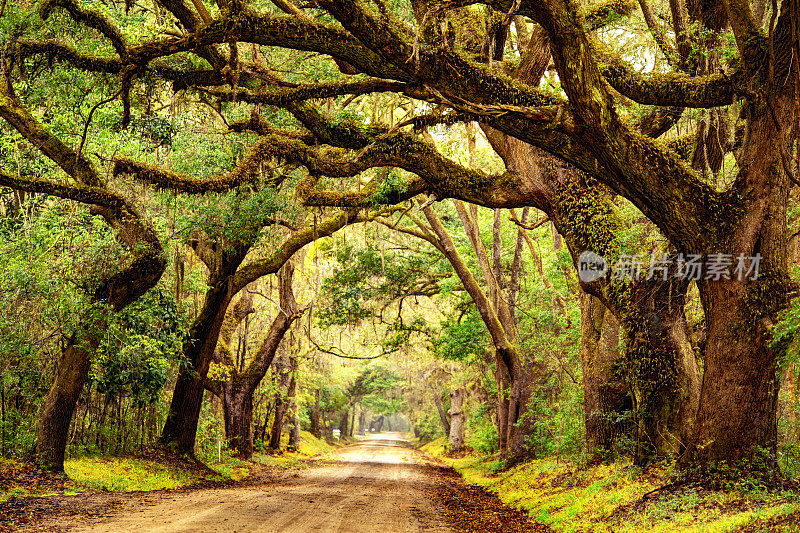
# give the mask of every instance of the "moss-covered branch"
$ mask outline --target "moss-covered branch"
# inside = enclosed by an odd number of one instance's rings
[[[111,41],[112,45],[118,54],[122,57],[126,56],[127,46],[126,41],[122,33],[116,25],[104,15],[98,11],[93,9],[83,7],[73,0],[46,0],[40,7],[40,13],[43,20],[47,19],[56,7],[63,8],[75,21],[83,24],[99,32]]]
[[[676,106],[694,108],[710,108],[731,104],[735,97],[736,85],[741,75],[740,70],[730,74],[720,73],[707,76],[695,77],[680,73],[659,73],[641,74],[635,71],[622,60],[609,54],[605,54],[600,69],[602,74],[612,87],[627,97],[641,104],[663,106]]]
[[[327,98],[343,95],[358,95],[379,92],[402,92],[407,85],[404,83],[379,79],[367,79],[353,82],[331,82],[304,84],[294,87],[271,87],[254,92],[244,89],[223,91],[219,90],[209,90],[205,91],[225,101],[235,101],[280,106],[285,106],[291,102],[310,99]]]
[[[57,197],[76,201],[82,203],[110,208],[116,210],[122,209],[125,205],[125,200],[120,196],[101,188],[53,182],[44,179],[26,176],[22,176],[8,173],[0,168],[0,185],[17,190],[34,193],[42,193]]]
[[[123,157],[115,158],[113,170],[114,175],[128,174],[137,179],[162,189],[191,194],[203,194],[209,192],[226,192],[242,184],[257,181],[263,177],[263,164],[275,155],[279,155],[270,141],[274,137],[268,137],[260,140],[252,147],[249,153],[234,169],[229,172],[203,179],[173,172],[160,167]]]
[[[374,52],[368,49],[352,35],[334,26],[307,19],[256,13],[245,9],[229,17],[216,20],[183,38],[170,37],[143,43],[129,49],[130,60],[137,65],[144,65],[155,59],[169,56],[180,52],[195,51],[212,45],[235,41],[323,53],[347,62],[362,72],[381,78],[410,82],[414,81],[414,77],[397,68]]]
[[[120,59],[93,55],[80,52],[73,47],[55,40],[34,40],[20,39],[14,43],[16,55],[21,59],[37,55],[42,55],[50,61],[59,61],[68,63],[81,70],[89,72],[100,72],[112,74],[119,74],[123,68],[123,63]]]
[[[85,156],[68,147],[58,138],[39,124],[39,123],[20,102],[9,96],[0,92],[0,115],[27,139],[30,143],[34,145],[80,184],[96,187],[102,186],[93,166]]]
[[[235,294],[252,282],[264,276],[275,273],[298,251],[306,245],[321,237],[329,236],[347,225],[357,222],[368,220],[375,217],[368,215],[359,215],[359,209],[349,209],[340,211],[322,220],[309,220],[303,228],[290,234],[268,257],[256,260],[239,268],[233,278],[231,291]]]
[[[620,17],[628,15],[632,13],[636,5],[634,0],[605,0],[582,6],[583,13],[588,29],[595,30],[606,26]],[[450,0],[441,2],[440,9],[448,9],[478,4],[486,5],[500,11],[508,13],[515,5],[515,0]],[[534,18],[536,1],[521,1],[517,7],[516,15]]]
[[[393,205],[410,199],[431,189],[425,181],[419,178],[412,179],[402,190],[388,191],[381,197],[376,197],[378,183],[374,181],[358,191],[339,191],[325,190],[317,188],[318,178],[310,176],[299,183],[297,191],[305,206],[328,206],[344,208],[369,208],[379,204],[386,204]]]

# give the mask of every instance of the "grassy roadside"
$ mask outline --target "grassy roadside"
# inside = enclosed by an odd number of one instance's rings
[[[251,461],[242,461],[223,449],[220,457],[203,465],[162,453],[152,452],[133,457],[84,457],[68,459],[65,463],[65,476],[52,476],[42,472],[29,464],[11,460],[0,460],[0,504],[14,498],[60,495],[72,495],[85,492],[100,491],[126,492],[181,488],[197,485],[240,481],[257,472],[273,467],[292,469],[305,467],[311,457],[324,457],[338,448],[306,432],[302,432],[299,450],[275,455],[256,453]]]
[[[504,472],[497,472],[497,457],[472,453],[456,457],[447,457],[444,439],[439,439],[420,447],[423,452],[442,461],[457,470],[468,483],[481,486],[497,494],[504,503],[525,509],[535,519],[557,531],[572,532],[576,531],[653,532],[800,531],[800,494],[789,491],[779,492],[762,490],[745,482],[723,491],[713,491],[691,486],[652,492],[668,484],[669,472],[664,468],[655,467],[645,471],[627,462],[581,468],[551,459],[536,460]]]

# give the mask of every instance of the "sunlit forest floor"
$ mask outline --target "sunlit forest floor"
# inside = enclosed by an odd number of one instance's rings
[[[643,470],[627,461],[581,468],[555,458],[532,461],[507,471],[497,471],[498,457],[471,452],[452,457],[445,453],[445,438],[440,438],[421,447],[422,451],[456,469],[468,483],[480,486],[496,494],[504,503],[526,509],[536,521],[550,526],[557,531],[671,532],[784,531],[800,531],[800,493],[796,488],[766,490],[758,483],[746,477],[719,490],[710,490],[693,483],[671,486],[669,466],[660,465]]]
[[[0,504],[16,498],[62,495],[71,495],[88,492],[107,491],[116,492],[149,491],[190,487],[223,485],[251,478],[258,478],[275,473],[279,469],[295,469],[305,467],[311,457],[320,458],[333,451],[337,447],[317,438],[307,432],[301,432],[301,442],[297,451],[286,451],[277,456],[257,452],[251,461],[242,461],[234,457],[226,450],[221,450],[217,460],[204,464],[152,450],[146,450],[130,457],[83,457],[70,459],[65,462],[65,476],[61,477],[46,474],[29,464],[11,460],[0,460]]]
[[[673,485],[669,465],[659,465],[643,470],[626,461],[581,468],[554,458],[533,461],[507,471],[499,471],[497,456],[470,452],[449,457],[443,438],[424,445],[419,449],[435,461],[452,467],[462,475],[465,481],[497,495],[502,502],[528,512],[532,519],[557,531],[669,532],[674,531],[800,531],[800,491],[796,488],[767,490],[754,480],[744,477],[718,491],[695,484]],[[137,491],[188,490],[204,487],[221,487],[261,482],[266,479],[292,475],[293,471],[318,463],[338,448],[303,431],[299,450],[275,456],[257,452],[252,461],[239,461],[223,449],[216,460],[203,464],[151,450],[129,457],[84,457],[67,460],[65,477],[45,475],[28,464],[15,461],[0,461],[0,505],[13,511],[13,503],[40,499],[43,505],[29,507],[40,513],[103,513],[114,506],[113,493]],[[60,497],[75,494],[99,500],[86,509],[63,510]],[[0,525],[5,518],[0,511]]]
[[[145,531],[157,528],[161,531],[383,531],[388,533],[404,531],[507,533],[548,532],[550,527],[534,522],[524,511],[502,504],[497,496],[480,487],[466,484],[457,472],[409,446],[405,433],[389,432],[356,437],[346,446],[330,445],[305,434],[305,443],[298,452],[274,457],[257,456],[253,462],[217,461],[213,470],[200,463],[150,452],[151,458],[104,458],[73,460],[61,487],[47,486],[58,480],[17,464],[5,463],[3,472],[16,474],[18,488],[25,486],[29,494],[16,494],[0,505],[0,531]],[[222,471],[237,473],[234,478]]]

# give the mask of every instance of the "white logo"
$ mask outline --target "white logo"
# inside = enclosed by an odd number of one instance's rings
[[[585,283],[590,283],[603,277],[608,270],[608,264],[603,257],[591,251],[583,251],[578,258],[578,271],[580,279]]]

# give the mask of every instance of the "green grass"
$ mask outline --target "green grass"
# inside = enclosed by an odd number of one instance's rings
[[[168,467],[152,461],[134,458],[94,458],[84,457],[65,461],[65,471],[68,477],[77,483],[91,489],[99,490],[124,492],[135,491],[146,491],[164,489],[172,489],[193,484],[199,481],[199,477],[195,474]]]
[[[328,443],[324,440],[318,439],[312,434],[306,431],[300,431],[300,441],[298,449],[292,452],[286,451],[279,455],[272,455],[264,453],[258,453],[253,455],[253,461],[266,466],[272,466],[290,469],[293,468],[302,468],[308,466],[308,458],[314,457],[325,458],[338,448],[336,446]],[[282,444],[284,451],[288,438],[286,435],[283,436]]]
[[[15,497],[19,498],[60,494],[69,495],[91,490],[123,492],[171,489],[188,486],[203,481],[237,481],[245,478],[253,471],[263,466],[275,466],[288,469],[308,467],[308,459],[312,457],[325,457],[338,448],[303,430],[298,450],[273,456],[261,453],[254,454],[253,461],[242,461],[224,450],[221,460],[213,461],[206,465],[214,472],[207,475],[200,470],[189,470],[147,459],[127,457],[82,457],[69,459],[65,463],[66,477],[52,476],[41,472],[30,464],[9,460],[0,460],[0,503]]]
[[[642,496],[670,482],[666,468],[655,467],[644,471],[628,462],[623,462],[580,468],[550,459],[536,460],[503,472],[495,473],[498,457],[473,454],[455,458],[445,457],[444,438],[424,445],[421,450],[431,456],[438,457],[461,473],[467,482],[481,486],[497,494],[504,503],[527,510],[535,520],[548,525],[557,531],[571,532],[586,531],[642,532],[655,533],[676,531],[689,532],[722,532],[735,531],[743,527],[758,527],[765,521],[793,513],[800,513],[800,497],[793,493],[760,492],[756,493],[743,490],[715,491],[689,488],[655,493],[643,501]]]

